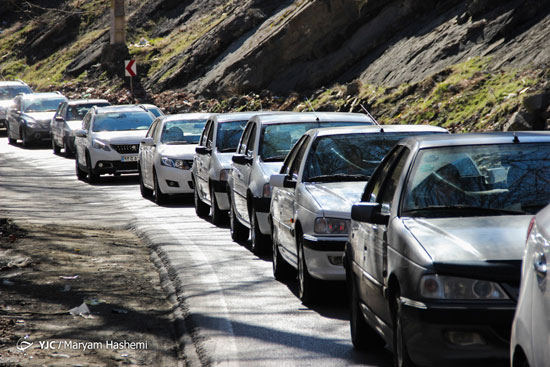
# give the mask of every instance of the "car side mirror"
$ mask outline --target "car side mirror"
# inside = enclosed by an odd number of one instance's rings
[[[195,152],[200,155],[204,155],[209,154],[211,153],[211,149],[204,146],[198,146],[195,148]]]
[[[355,221],[383,225],[388,225],[389,221],[389,216],[381,214],[381,203],[375,203],[366,202],[352,205],[351,219]]]
[[[87,132],[85,130],[81,129],[75,131],[75,136],[77,137],[86,138],[87,136]]]
[[[154,141],[152,137],[146,137],[141,140],[141,144],[145,146],[152,146],[154,145]]]
[[[63,120],[65,119],[61,116],[56,116],[55,120],[61,122],[65,121]]]
[[[291,188],[295,188],[297,183],[295,180],[291,180],[289,176],[285,174],[274,174],[270,176],[270,186],[274,187]]]
[[[232,162],[233,162],[240,165],[247,165],[251,164],[253,159],[250,157],[243,154],[236,154],[232,156]]]

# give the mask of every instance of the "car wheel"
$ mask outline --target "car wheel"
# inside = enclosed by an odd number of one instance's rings
[[[269,248],[270,237],[261,233],[257,219],[257,214],[254,208],[250,214],[251,236],[251,248],[253,253],[257,255],[262,253]]]
[[[159,185],[157,175],[155,171],[153,171],[154,189],[154,198],[155,202],[159,205],[163,205],[167,203],[168,199],[168,195],[163,193],[162,192]]]
[[[201,218],[204,218],[208,216],[210,211],[210,207],[201,200],[199,196],[197,184],[195,182],[194,189],[194,203],[196,215]]]
[[[249,229],[242,225],[236,217],[236,214],[233,206],[231,203],[230,210],[230,232],[232,240],[239,243],[245,242],[248,238],[249,234]]]
[[[296,273],[295,269],[290,266],[282,256],[279,251],[278,246],[278,239],[274,228],[272,225],[272,254],[273,258],[272,262],[273,270],[273,274],[276,280],[281,281],[291,280],[296,277]]]
[[[83,181],[86,177],[86,172],[80,168],[79,164],[78,159],[75,159],[75,170],[78,181],[79,180]]]
[[[153,195],[153,190],[152,190],[148,188],[144,185],[142,171],[140,166],[138,163],[138,172],[139,178],[140,190],[142,197],[147,198],[151,198]]]
[[[299,233],[298,242],[298,265],[299,297],[304,304],[307,305],[314,304],[317,299],[318,293],[317,295],[318,281],[310,276],[305,259],[303,244],[303,237]]]
[[[52,136],[51,140],[52,148],[54,154],[59,155],[61,151],[60,147],[56,144],[54,139]]]
[[[227,212],[223,211],[219,208],[217,203],[216,198],[215,192],[213,187],[212,186],[210,190],[211,200],[212,215],[211,219],[213,224],[218,226],[219,225],[226,223],[228,218]]]
[[[394,294],[392,299],[393,305],[393,329],[394,351],[394,363],[395,367],[415,367],[410,358],[407,351],[406,342],[403,334],[402,313],[402,304],[400,300],[400,293],[398,289]]]
[[[86,165],[87,169],[88,183],[93,184],[97,183],[99,180],[100,175],[96,173],[93,172],[93,169],[91,165],[91,160],[88,154],[86,154]]]
[[[20,135],[22,142],[23,147],[27,148],[30,146],[30,142],[28,137],[24,128],[21,128],[20,133]]]
[[[9,127],[9,124],[7,130],[8,139],[8,143],[12,145],[15,145],[16,143],[16,139],[11,136],[11,131]]]
[[[357,292],[357,288],[351,275],[348,279],[349,291],[350,317],[350,328],[352,344],[356,350],[372,350],[375,348],[383,347],[385,343],[381,337],[366,323],[361,311],[359,297]]]
[[[68,144],[67,143],[66,138],[63,139],[63,144],[64,156],[68,158],[72,156],[73,154],[69,148]]]

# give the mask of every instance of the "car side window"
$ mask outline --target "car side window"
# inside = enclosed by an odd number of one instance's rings
[[[248,156],[253,156],[254,148],[256,137],[256,124],[254,124],[250,132],[249,138],[247,143],[246,154]]]
[[[238,154],[245,154],[246,152],[247,143],[253,124],[254,123],[248,123],[242,135],[239,143],[239,147],[237,151]]]
[[[55,113],[55,116],[62,116],[61,110],[62,111],[65,104],[66,103],[61,103],[58,107]]]
[[[14,104],[14,109],[18,111],[22,110],[21,109],[21,98],[16,98]]]
[[[391,204],[393,200],[398,183],[402,173],[405,167],[405,163],[410,154],[410,150],[406,147],[401,150],[398,156],[397,160],[392,166],[388,176],[387,175],[381,190],[378,201],[381,203],[381,214],[390,214],[391,208]]]
[[[206,146],[206,138],[208,135],[209,129],[210,131],[212,124],[213,126],[213,122],[212,120],[208,120],[202,133],[199,141],[199,145],[202,146]]]
[[[153,138],[155,142],[161,141],[160,140],[160,138],[162,131],[164,123],[163,122],[163,118],[159,118],[156,126],[154,130],[153,131]]]
[[[67,115],[68,105],[67,103],[63,103],[63,106],[60,112],[60,115],[65,119],[67,119]]]
[[[309,139],[309,136],[303,139],[295,157],[290,168],[289,175],[290,175],[292,180],[298,180],[299,170],[302,162],[305,156],[305,153],[307,149],[310,138]]]
[[[295,157],[299,151],[301,147],[301,142],[303,141],[304,137],[302,137],[292,148],[290,152],[288,154],[283,163],[283,165],[280,171],[281,174],[286,174],[288,175],[293,162]]]
[[[366,202],[377,202],[379,192],[382,186],[384,180],[387,174],[389,169],[403,148],[400,146],[396,146],[389,152],[376,169],[371,178],[366,186],[364,193],[362,197],[361,201]]]
[[[213,134],[214,130],[212,124],[211,125],[209,128],[208,133],[206,137],[206,147],[211,148],[213,147]]]
[[[146,137],[153,137],[154,132],[156,127],[158,123],[158,119],[151,124],[151,125],[149,129],[146,134]]]
[[[88,131],[90,130],[91,120],[91,114],[87,114],[83,120],[82,125],[82,129]]]

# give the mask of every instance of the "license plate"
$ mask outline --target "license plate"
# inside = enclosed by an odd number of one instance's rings
[[[122,162],[134,162],[138,161],[138,157],[137,155],[134,155],[130,156],[122,156],[121,159]]]

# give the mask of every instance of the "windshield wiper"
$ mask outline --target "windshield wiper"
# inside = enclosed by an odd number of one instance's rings
[[[170,145],[176,145],[187,144],[191,144],[190,142],[186,141],[168,141],[170,142],[165,142],[165,144]]]
[[[224,152],[236,152],[236,148],[226,148],[218,150],[223,153]]]
[[[456,210],[463,211],[472,211],[488,213],[499,214],[509,214],[518,215],[527,214],[523,211],[519,210],[514,210],[499,208],[493,208],[473,206],[461,205],[435,205],[416,209],[406,210],[405,213],[413,213],[435,211],[443,211],[447,210],[451,211]]]
[[[265,162],[273,162],[284,161],[284,160],[286,157],[286,155],[281,155],[279,156],[275,156],[264,158],[261,159]]]
[[[369,181],[370,176],[359,174],[351,174],[337,173],[339,174],[325,175],[321,175],[308,178],[306,182],[330,182],[351,181]]]

